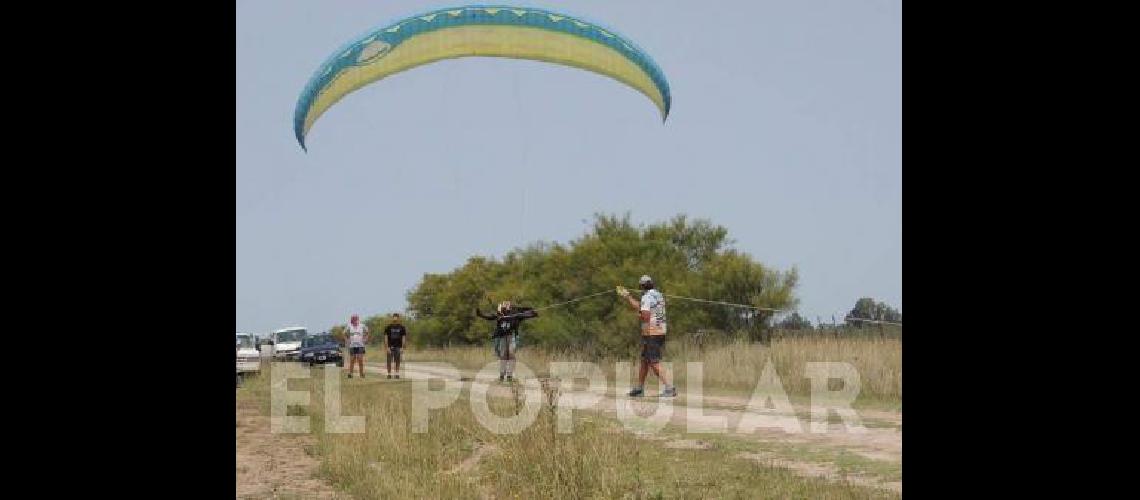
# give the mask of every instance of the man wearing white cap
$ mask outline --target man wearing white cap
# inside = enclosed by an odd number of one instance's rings
[[[619,285],[616,292],[627,300],[628,304],[639,313],[641,321],[641,345],[642,349],[638,385],[629,392],[629,396],[641,396],[644,392],[644,382],[648,372],[651,368],[661,382],[663,387],[661,397],[671,397],[676,396],[676,389],[669,384],[666,376],[660,365],[667,327],[664,296],[656,288],[650,276],[644,274],[640,279],[639,283],[644,293],[639,301],[631,297],[629,291]]]

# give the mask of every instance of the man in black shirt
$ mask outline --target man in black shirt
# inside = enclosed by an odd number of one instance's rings
[[[400,379],[399,370],[404,340],[407,334],[406,326],[402,325],[400,315],[394,312],[391,316],[391,321],[384,329],[384,336],[387,353],[386,360],[387,378],[392,378],[392,363],[395,359],[395,378]]]
[[[479,318],[497,322],[492,337],[495,352],[500,361],[500,381],[505,380],[509,381],[513,380],[514,361],[514,352],[517,348],[520,323],[524,320],[537,317],[537,312],[533,308],[518,306],[514,306],[508,301],[500,304],[495,315],[484,315],[476,308],[475,313]]]

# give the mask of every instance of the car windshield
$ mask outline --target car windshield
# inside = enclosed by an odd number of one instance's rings
[[[236,337],[236,344],[238,348],[254,348],[253,340],[250,336],[240,335]]]
[[[314,345],[319,345],[336,344],[336,339],[331,335],[317,335],[319,336],[304,339],[304,343],[300,345],[307,347]]]
[[[305,338],[306,334],[305,330],[290,330],[282,332],[276,334],[277,342],[296,342],[301,340]]]

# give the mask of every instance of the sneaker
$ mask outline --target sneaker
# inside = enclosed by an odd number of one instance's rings
[[[641,388],[635,388],[630,391],[629,390],[628,396],[633,397],[638,397],[643,395],[643,389]]]
[[[387,379],[391,379],[392,377],[392,375],[391,374],[387,374]]]
[[[674,387],[670,387],[662,391],[661,396],[662,397],[676,397],[677,393],[676,392],[676,388]]]
[[[513,381],[513,375],[507,375],[506,378],[507,381]]]
[[[500,383],[504,382],[505,378],[505,374],[500,374],[499,381]]]
[[[353,379],[353,375],[350,373],[348,373],[347,378],[351,379],[352,377]]]
[[[396,374],[395,377],[395,379],[400,379],[400,375],[398,374]]]

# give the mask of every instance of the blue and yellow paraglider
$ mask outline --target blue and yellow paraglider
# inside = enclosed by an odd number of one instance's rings
[[[501,57],[543,61],[576,67],[613,78],[646,95],[658,108],[664,121],[668,116],[671,100],[668,84],[663,73],[650,57],[627,39],[609,30],[570,16],[539,9],[501,6],[467,6],[434,11],[412,17],[372,31],[345,45],[320,66],[301,94],[295,111],[294,126],[297,141],[305,148],[305,138],[319,116],[352,91],[391,75],[419,66],[442,60],[463,57]]]

